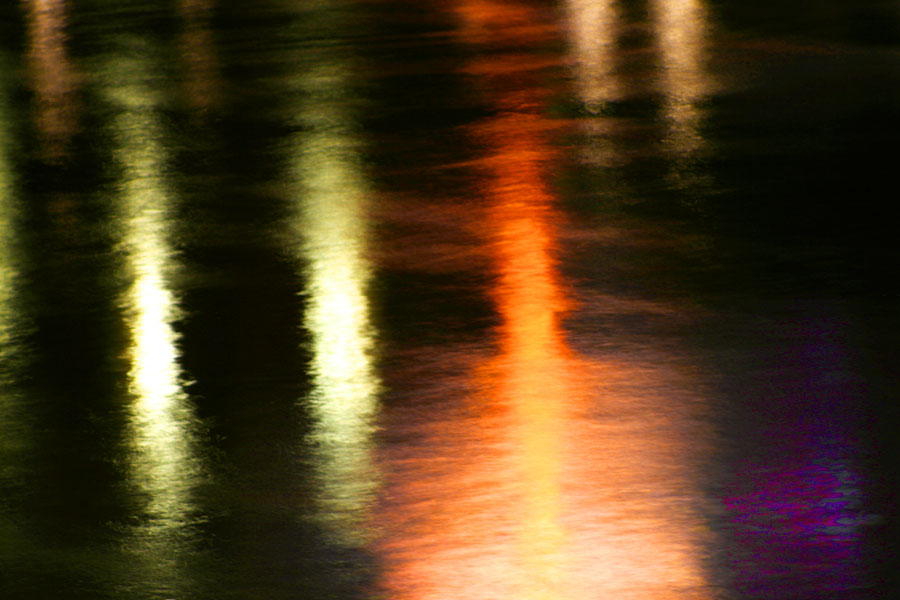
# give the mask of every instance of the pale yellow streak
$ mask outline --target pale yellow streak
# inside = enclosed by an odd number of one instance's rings
[[[308,402],[316,422],[311,438],[317,450],[316,466],[321,481],[320,516],[344,544],[361,545],[367,540],[365,524],[378,481],[372,457],[374,421],[378,408],[377,398],[380,384],[372,362],[375,343],[367,291],[372,269],[367,258],[369,232],[367,224],[368,193],[359,160],[351,113],[339,107],[348,75],[337,60],[327,56],[311,73],[306,73],[300,83],[309,102],[301,106],[298,117],[307,130],[297,138],[296,162],[299,197],[295,223],[300,243],[300,259],[305,268],[307,304],[304,325],[312,337],[312,370],[314,389]]]
[[[157,545],[171,539],[192,509],[191,489],[197,483],[198,469],[192,445],[192,412],[186,401],[178,358],[177,335],[173,327],[179,312],[171,281],[178,267],[170,236],[172,195],[165,181],[166,161],[162,129],[157,112],[159,108],[152,89],[143,83],[150,78],[150,65],[138,52],[122,52],[107,65],[105,93],[115,112],[112,122],[116,158],[121,175],[115,200],[120,237],[119,247],[124,258],[124,275],[132,282],[122,299],[131,340],[127,353],[130,364],[128,375],[133,402],[130,408],[130,440],[132,480],[149,498],[146,510],[152,522],[138,534],[140,541],[161,552]],[[173,558],[160,555],[153,558],[165,563]]]
[[[15,382],[15,363],[20,357],[18,340],[23,328],[23,304],[19,293],[20,269],[19,237],[20,233],[20,213],[11,158],[12,150],[7,127],[15,121],[8,111],[5,73],[10,73],[5,55],[0,53],[0,455],[10,451],[21,450],[27,446],[27,440],[22,429],[20,416],[23,406],[14,392],[6,389],[6,384]]]
[[[566,25],[571,66],[574,76],[575,92],[586,112],[600,115],[611,104],[626,96],[628,89],[624,87],[618,72],[619,61],[618,37],[622,19],[617,0],[567,0],[565,5]],[[617,149],[613,136],[618,121],[612,119],[593,117],[579,120],[579,126],[593,141],[585,140],[579,151],[584,162],[607,167],[618,166],[623,160],[623,154]]]
[[[12,158],[14,143],[9,134],[9,128],[15,121],[8,106],[7,74],[15,73],[4,50],[0,50],[0,462],[3,466],[0,477],[8,481],[27,481],[28,457],[32,455],[35,438],[30,413],[30,404],[17,387],[20,382],[18,364],[23,359],[22,343],[27,322],[27,306],[19,292],[21,277],[20,233],[21,229],[18,193]],[[26,521],[16,510],[0,510],[0,539],[4,541],[0,554],[0,561],[18,559],[23,548],[27,548],[34,538],[26,529]]]
[[[0,87],[0,357],[5,357],[5,349],[13,334],[18,310],[15,305],[16,289],[16,281],[19,273],[17,256],[15,251],[18,234],[18,217],[19,211],[14,194],[12,167],[9,160],[10,151],[6,128],[13,121],[7,111],[7,103],[6,90]],[[0,84],[4,83],[2,74],[0,74]]]
[[[621,97],[620,83],[615,72],[617,65],[617,38],[620,15],[615,0],[567,0],[565,5],[568,31],[579,99],[589,111],[596,112],[602,110],[604,105]]]
[[[667,143],[673,153],[683,156],[689,156],[701,148],[704,142],[699,130],[701,123],[701,114],[698,104],[710,91],[711,83],[706,67],[708,17],[702,0],[653,0],[657,41],[662,59],[661,82],[665,96],[664,113],[669,129]]]
[[[35,94],[37,128],[41,136],[43,145],[42,152],[45,158],[56,159],[65,154],[68,142],[75,131],[77,121],[74,100],[75,74],[65,46],[66,4],[63,0],[24,0],[28,22],[28,58],[31,85]]]

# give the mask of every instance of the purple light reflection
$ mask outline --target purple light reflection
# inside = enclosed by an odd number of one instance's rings
[[[727,558],[736,589],[746,598],[851,598],[866,585],[863,569],[863,539],[861,527],[871,518],[864,513],[863,481],[855,466],[860,443],[845,412],[858,399],[859,389],[837,323],[827,320],[793,329],[790,336],[801,341],[799,345],[787,344],[766,371],[766,390],[776,392],[757,407],[753,418],[759,419],[766,436],[762,450],[745,447],[747,457],[735,465],[733,483],[723,499],[736,550]]]
[[[859,587],[860,541],[859,525],[865,520],[860,511],[858,480],[840,461],[809,460],[784,465],[783,469],[748,468],[743,472],[742,491],[724,501],[732,516],[735,537],[741,549],[740,555],[731,557],[737,575],[735,583],[738,589],[755,597],[789,597],[784,594],[798,593],[811,584],[821,591],[845,590]]]

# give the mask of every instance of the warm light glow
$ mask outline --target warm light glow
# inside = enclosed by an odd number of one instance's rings
[[[457,31],[461,39],[468,43],[491,42],[519,42],[529,39],[537,39],[545,36],[552,31],[551,22],[540,20],[540,9],[536,7],[528,7],[517,1],[495,0],[469,0],[452,4],[452,8],[458,19],[460,27]]]
[[[471,216],[494,266],[492,295],[500,320],[494,357],[471,355],[471,379],[445,392],[452,397],[462,388],[472,390],[464,407],[438,409],[433,419],[412,425],[416,450],[387,449],[386,462],[391,466],[380,523],[386,531],[378,549],[385,569],[381,583],[385,596],[398,600],[427,600],[519,598],[547,600],[581,600],[604,598],[701,600],[714,597],[703,570],[707,535],[699,507],[684,500],[703,496],[690,476],[704,440],[693,427],[697,402],[690,381],[664,349],[651,349],[644,355],[619,356],[600,346],[591,356],[579,356],[568,346],[561,317],[580,309],[557,267],[557,222],[563,218],[549,185],[554,163],[553,125],[540,115],[544,92],[536,77],[495,73],[487,97],[499,115],[472,126],[474,146],[488,150],[473,166],[481,180],[486,209]],[[597,302],[609,302],[610,311],[645,309],[640,303],[600,296]],[[465,13],[494,15],[476,1]],[[516,24],[533,13],[524,7],[520,19],[509,17]],[[481,62],[465,72],[483,72]],[[505,1],[504,11],[518,6]]]
[[[312,371],[314,388],[306,404],[316,421],[311,437],[316,449],[321,491],[319,515],[344,544],[361,545],[366,539],[365,523],[378,481],[371,455],[380,384],[372,362],[375,344],[367,290],[372,271],[367,257],[369,233],[367,223],[368,192],[359,159],[352,112],[344,110],[334,99],[346,87],[347,67],[334,57],[326,57],[311,73],[305,73],[301,83],[306,101],[301,107],[298,117],[307,130],[298,135],[295,154],[298,191],[295,225],[300,244],[298,257],[304,266],[306,306],[304,325],[312,336]]]
[[[200,479],[199,465],[193,446],[193,414],[184,391],[174,322],[180,317],[172,282],[179,266],[172,244],[172,194],[166,183],[166,160],[159,108],[150,89],[144,82],[150,80],[150,65],[140,52],[119,52],[104,72],[108,86],[103,91],[114,112],[112,123],[116,157],[120,175],[114,199],[120,236],[119,246],[123,259],[123,274],[131,283],[121,300],[130,334],[130,343],[127,354],[130,365],[128,376],[133,400],[129,412],[129,448],[132,483],[146,496],[147,524],[135,532],[137,542],[148,546],[152,559],[164,565],[176,559],[164,550],[165,545],[173,543],[193,509],[191,491]]]
[[[711,82],[706,70],[707,16],[703,0],[654,0],[653,7],[657,40],[661,57],[661,83],[665,95],[664,114],[669,130],[666,141],[670,151],[683,158],[688,158],[702,147],[704,141],[700,130],[702,114],[698,104],[710,92]]]
[[[564,461],[561,445],[566,420],[564,398],[568,397],[567,380],[570,376],[565,343],[560,332],[558,318],[567,305],[556,276],[552,225],[553,199],[545,190],[540,166],[518,158],[524,154],[536,154],[535,158],[547,158],[540,137],[531,134],[526,119],[512,117],[506,125],[509,134],[491,142],[501,142],[495,148],[506,159],[494,164],[491,187],[493,204],[487,224],[498,274],[494,293],[498,310],[503,320],[500,332],[500,357],[488,367],[488,389],[494,389],[488,400],[496,406],[505,406],[511,410],[511,439],[515,470],[522,481],[516,554],[521,564],[519,597],[547,600],[573,597],[567,592],[569,578],[566,551],[570,536],[563,522],[562,478]]]
[[[590,112],[600,112],[607,103],[619,99],[621,95],[620,83],[616,74],[617,62],[617,41],[620,16],[616,0],[567,0],[565,7],[576,78],[578,96]]]
[[[62,0],[24,0],[28,22],[28,59],[31,85],[35,94],[35,107],[37,127],[42,139],[44,157],[51,160],[59,158],[66,153],[68,141],[75,132],[77,117],[73,96],[76,80],[74,70],[66,50],[66,2]]]
[[[589,117],[579,119],[579,127],[589,138],[582,143],[579,152],[584,163],[607,167],[617,167],[625,160],[625,156],[617,146],[615,134],[620,122],[603,114],[611,104],[626,97],[630,90],[626,88],[619,72],[621,57],[618,45],[622,19],[619,0],[568,0],[565,4],[566,25],[571,67],[574,77],[574,92]]]

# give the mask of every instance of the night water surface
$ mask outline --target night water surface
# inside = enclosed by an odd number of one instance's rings
[[[0,7],[0,599],[730,600],[870,600],[900,592],[900,256],[895,217],[900,116],[900,4],[877,0],[158,0],[11,0]]]

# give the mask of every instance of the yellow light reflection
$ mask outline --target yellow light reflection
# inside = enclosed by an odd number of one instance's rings
[[[618,32],[620,17],[616,0],[567,0],[565,7],[570,40],[571,41],[578,96],[590,112],[600,112],[606,104],[620,98],[622,94],[619,80],[616,74]]]
[[[76,80],[75,73],[66,50],[66,2],[62,0],[23,0],[28,21],[28,60],[31,84],[36,97],[36,117],[37,129],[42,139],[44,159],[55,160],[65,155],[68,143],[76,128],[77,122],[77,111],[74,100]]]
[[[353,114],[339,104],[351,73],[341,59],[327,55],[300,80],[306,102],[300,107],[298,118],[307,130],[297,137],[295,156],[298,197],[294,223],[300,244],[300,262],[304,265],[306,306],[304,325],[312,337],[312,370],[314,389],[306,403],[316,421],[311,437],[317,453],[316,461],[321,489],[318,515],[342,543],[359,546],[367,540],[365,525],[379,479],[371,455],[380,384],[372,361],[375,343],[367,291],[372,272],[368,257],[368,193],[359,160],[357,135],[353,128]]]
[[[704,142],[700,129],[702,124],[702,114],[699,104],[711,90],[711,80],[706,70],[708,22],[707,12],[703,0],[653,0],[657,41],[661,55],[661,84],[665,95],[664,114],[669,130],[666,141],[671,152],[682,159],[688,159],[700,150]]]
[[[618,45],[622,19],[618,0],[567,0],[565,4],[566,25],[571,65],[575,81],[574,90],[583,108],[593,117],[580,119],[579,126],[590,139],[581,144],[582,159],[585,163],[608,167],[619,166],[626,157],[617,147],[614,135],[619,121],[602,115],[612,103],[623,99],[629,92],[619,72],[620,52]]]
[[[563,217],[547,184],[554,162],[553,127],[539,112],[545,92],[538,79],[524,71],[508,76],[495,72],[487,97],[499,115],[471,128],[476,147],[489,149],[475,166],[482,178],[487,211],[472,215],[473,225],[482,234],[496,273],[491,293],[501,320],[496,337],[496,355],[485,359],[473,352],[470,382],[449,381],[446,395],[455,396],[458,388],[474,389],[464,408],[437,410],[433,418],[411,425],[419,443],[413,450],[387,449],[386,461],[394,471],[387,480],[382,519],[386,534],[379,544],[384,572],[381,583],[385,596],[398,600],[498,599],[582,600],[601,598],[700,600],[713,597],[704,569],[706,535],[696,502],[701,495],[690,475],[703,439],[693,429],[691,382],[664,349],[620,357],[598,348],[593,356],[579,356],[569,348],[561,322],[563,314],[578,310],[604,310],[600,307],[581,307],[570,298],[557,267],[557,225]],[[645,306],[621,298],[599,296],[596,301],[609,303],[608,311],[641,313]],[[485,2],[472,2],[466,15],[479,15]],[[523,6],[518,23],[534,14]],[[503,11],[515,10],[516,2],[503,2]],[[480,63],[466,72],[485,71]]]
[[[205,111],[215,106],[219,100],[219,90],[217,74],[217,61],[210,22],[213,8],[213,0],[179,0],[179,7],[183,24],[183,30],[181,42],[182,52],[182,60],[184,65],[186,94],[190,107],[199,111]]]
[[[113,109],[112,130],[120,176],[115,197],[124,275],[131,284],[121,299],[130,333],[128,380],[133,401],[129,409],[129,449],[132,484],[148,499],[143,509],[147,521],[135,530],[135,542],[152,568],[171,575],[178,559],[175,547],[183,536],[194,508],[192,492],[202,475],[195,447],[194,414],[184,391],[184,378],[179,365],[178,336],[173,326],[180,316],[173,285],[179,266],[172,243],[173,201],[166,180],[166,153],[157,97],[147,82],[152,80],[152,63],[146,58],[147,48],[122,50],[106,66],[104,95]]]

